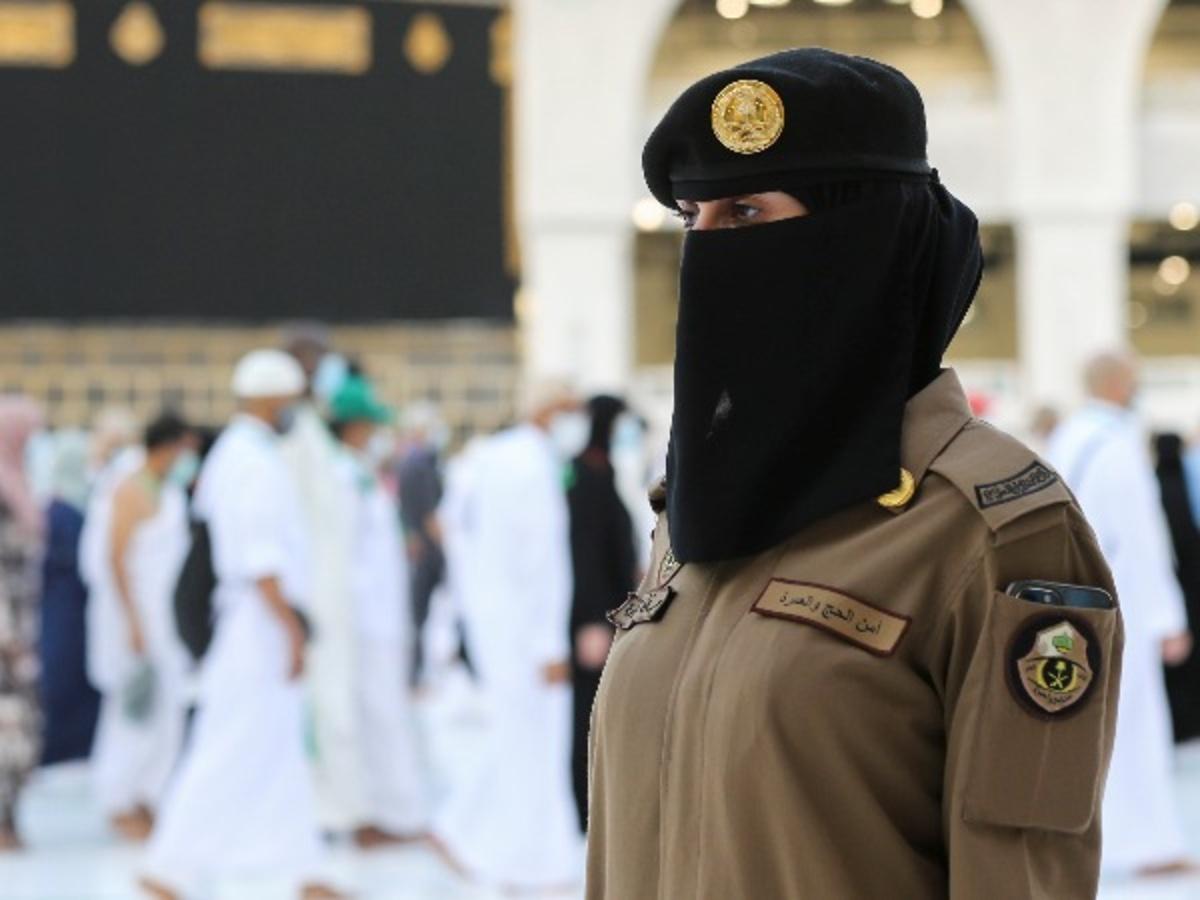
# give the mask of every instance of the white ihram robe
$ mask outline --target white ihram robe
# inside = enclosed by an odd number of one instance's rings
[[[186,710],[187,653],[176,631],[173,603],[174,590],[189,543],[186,494],[178,487],[167,482],[161,489],[157,513],[137,526],[127,549],[125,561],[131,595],[139,614],[146,645],[146,659],[154,670],[155,688],[153,704],[144,720],[134,721],[124,713],[123,690],[141,662],[129,648],[126,615],[118,597],[111,562],[96,580],[104,585],[90,595],[95,621],[105,623],[109,633],[98,635],[103,645],[102,663],[94,668],[106,673],[101,689],[103,698],[91,764],[94,788],[101,808],[110,816],[140,806],[156,809],[182,748]]]
[[[302,519],[310,539],[309,575],[311,586],[309,607],[315,636],[308,652],[307,688],[311,712],[314,753],[312,764],[322,827],[341,833],[360,825],[366,814],[366,796],[359,752],[360,741],[355,700],[355,684],[358,667],[355,652],[356,633],[351,580],[351,524],[353,500],[339,476],[339,458],[343,450],[310,403],[299,408],[294,425],[282,442],[282,452],[297,488]]]
[[[146,455],[140,446],[121,450],[97,475],[88,500],[79,551],[81,575],[88,588],[89,594],[86,616],[87,671],[90,682],[102,692],[116,688],[125,673],[124,663],[127,655],[128,633],[118,601],[115,596],[110,563],[111,554],[112,500],[117,489],[124,480],[143,465]]]
[[[525,889],[553,888],[572,884],[579,879],[581,843],[570,782],[571,701],[570,684],[546,685],[542,675],[546,665],[567,660],[572,577],[563,467],[545,433],[524,424],[480,443],[456,474],[450,491],[448,546],[453,588],[465,621],[468,645],[488,711],[488,725],[476,766],[457,782],[434,824],[435,834],[474,876],[491,885]]]
[[[1113,572],[1124,619],[1126,634],[1116,737],[1103,806],[1103,868],[1111,872],[1126,872],[1186,857],[1185,837],[1172,793],[1173,741],[1160,644],[1163,639],[1187,630],[1186,610],[1176,576],[1157,483],[1149,455],[1148,440],[1135,415],[1112,405],[1094,401],[1064,423],[1052,436],[1047,454],[1077,497]]]
[[[275,575],[289,602],[302,608],[307,597],[307,546],[297,496],[271,429],[259,420],[239,414],[219,439],[201,472],[195,503],[197,515],[209,524],[217,582],[215,635],[200,670],[199,711],[181,765],[167,792],[146,858],[146,874],[185,893],[208,877],[240,872],[261,872],[302,882],[320,877],[323,859],[309,769],[305,758],[302,682],[288,679],[290,656],[286,633],[254,582]]]
[[[366,811],[364,821],[397,835],[415,835],[428,827],[428,805],[415,717],[408,685],[412,625],[408,572],[398,508],[380,480],[360,458],[346,450],[339,461],[344,489],[353,502],[353,536],[350,573],[356,626],[357,695],[360,765],[366,788]]]

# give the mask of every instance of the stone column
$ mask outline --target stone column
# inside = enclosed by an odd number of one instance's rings
[[[523,285],[518,307],[525,344],[526,371],[533,376],[568,376],[585,389],[625,389],[632,371],[633,323],[632,205],[641,194],[638,152],[644,138],[640,118],[649,67],[663,29],[678,3],[671,0],[515,0],[518,217],[522,244]]]
[[[994,63],[1010,129],[1007,151],[1012,161],[1010,190],[1017,234],[1019,344],[1024,396],[1028,404],[1047,402],[1066,407],[1079,398],[1081,365],[1091,354],[1127,341],[1128,233],[1137,176],[1137,107],[1145,53],[1167,0],[964,0],[983,34]]]

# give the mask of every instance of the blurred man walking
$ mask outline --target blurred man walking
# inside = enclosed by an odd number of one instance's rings
[[[1189,868],[1183,831],[1173,795],[1171,726],[1162,665],[1183,662],[1191,650],[1184,604],[1175,573],[1146,434],[1132,409],[1137,388],[1136,360],[1122,353],[1104,353],[1091,361],[1084,372],[1089,402],[1053,433],[1047,454],[1075,493],[1111,567],[1124,614],[1126,640],[1116,737],[1103,808],[1103,864],[1106,870],[1155,874]]]
[[[172,612],[172,593],[187,549],[188,527],[185,485],[193,476],[196,459],[193,435],[184,420],[170,413],[160,416],[144,431],[144,463],[119,483],[111,500],[111,514],[105,544],[109,554],[102,587],[94,592],[93,604],[110,607],[96,610],[92,621],[104,631],[93,636],[92,646],[102,655],[93,662],[93,670],[102,675],[103,704],[91,766],[99,802],[118,832],[136,841],[148,837],[156,808],[182,746],[185,713],[184,684],[188,660],[176,632]]]
[[[209,528],[217,587],[214,598],[216,629],[201,671],[199,711],[191,744],[168,794],[150,845],[142,886],[156,898],[179,898],[207,877],[248,870],[285,877],[299,885],[304,898],[328,898],[340,895],[316,881],[323,856],[303,741],[301,676],[304,669],[305,619],[296,607],[308,600],[307,545],[297,495],[279,450],[278,434],[305,388],[304,373],[293,359],[280,351],[260,350],[245,356],[236,367],[232,386],[241,408],[210,453],[200,476],[195,502],[196,514]]]
[[[344,489],[352,504],[351,589],[356,628],[357,675],[355,681],[360,740],[358,748],[361,768],[366,785],[366,814],[353,833],[357,844],[366,849],[404,842],[424,834],[427,827],[427,807],[416,732],[416,723],[409,696],[412,617],[409,605],[409,582],[398,508],[379,478],[378,468],[387,452],[380,452],[378,439],[389,437],[378,429],[392,420],[392,412],[377,400],[368,381],[354,375],[346,379],[331,401],[332,426],[344,449],[339,459]]]
[[[355,708],[355,636],[351,579],[351,497],[344,489],[338,474],[338,445],[326,422],[324,403],[337,389],[345,375],[340,358],[331,354],[325,330],[316,325],[295,328],[286,343],[287,352],[298,362],[305,376],[302,401],[296,404],[281,449],[298,494],[300,518],[310,539],[309,569],[310,609],[314,636],[310,647],[307,692],[312,719],[313,767],[320,822],[324,830],[346,835],[363,821],[367,812],[365,788],[358,752],[361,740]]]
[[[402,519],[406,538],[410,572],[413,630],[412,678],[414,685],[418,684],[423,663],[422,631],[429,615],[433,594],[443,579],[445,567],[441,530],[437,518],[437,512],[443,493],[439,454],[445,429],[434,407],[426,402],[412,405],[405,413],[405,448],[397,469],[397,475]]]
[[[571,703],[568,635],[572,583],[567,502],[564,487],[565,465],[586,440],[586,422],[578,416],[583,438],[568,448],[570,418],[578,403],[559,385],[536,388],[526,405],[526,421],[480,443],[464,464],[471,470],[455,477],[446,498],[455,506],[446,537],[451,576],[466,623],[467,642],[489,713],[489,729],[476,766],[457,786],[435,822],[435,839],[452,864],[491,886],[520,892],[564,888],[578,878],[580,841],[570,782]]]

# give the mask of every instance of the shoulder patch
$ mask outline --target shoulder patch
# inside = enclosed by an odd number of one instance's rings
[[[667,486],[666,479],[664,478],[650,488],[648,496],[650,506],[653,512],[657,513],[661,513],[666,509]]]
[[[1073,497],[1056,472],[1030,449],[1014,438],[983,422],[972,422],[952,440],[930,466],[930,470],[950,481],[974,506],[992,531],[996,531],[1019,518],[1047,506],[1073,503]]]
[[[1058,476],[1038,459],[1021,471],[1004,479],[986,484],[976,485],[975,490],[978,505],[982,509],[1014,501],[1047,488],[1058,481]]]

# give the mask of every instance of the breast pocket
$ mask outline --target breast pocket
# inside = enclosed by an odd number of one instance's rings
[[[983,824],[1082,833],[1091,825],[1099,805],[1115,721],[1120,652],[1117,611],[1041,606],[997,592],[994,596],[976,664],[983,667],[978,683],[982,698],[974,723],[963,809],[965,821]]]

